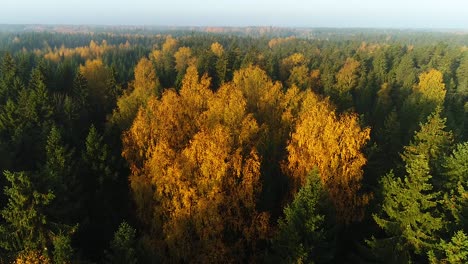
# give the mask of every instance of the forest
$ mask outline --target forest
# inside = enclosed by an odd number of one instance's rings
[[[78,28],[56,27],[30,28],[1,25],[0,34],[0,263],[418,263],[468,263],[468,33],[394,30],[244,28]]]

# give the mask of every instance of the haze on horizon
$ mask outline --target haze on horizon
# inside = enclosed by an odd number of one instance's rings
[[[379,0],[330,0],[324,1],[290,0],[286,1],[272,0],[238,0],[234,1],[224,0],[207,0],[203,1],[187,0],[154,1],[148,0],[134,0],[130,1],[122,0],[71,0],[67,1],[49,0],[38,1],[34,0],[8,0],[0,5],[0,24],[83,24],[106,25],[150,25],[173,26],[275,26],[298,27],[355,27],[378,28],[417,28],[438,29],[443,28],[468,29],[468,1],[462,0]]]

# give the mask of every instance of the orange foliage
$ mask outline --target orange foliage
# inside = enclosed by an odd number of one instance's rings
[[[13,263],[14,264],[46,264],[51,263],[50,259],[49,258],[38,251],[28,250],[30,251],[25,251],[20,253],[17,257]]]
[[[366,161],[360,150],[369,138],[369,129],[360,129],[357,116],[350,114],[337,116],[327,100],[321,100],[309,89],[301,92],[294,84],[285,94],[280,83],[274,83],[262,69],[251,66],[235,72],[232,82],[224,84],[215,93],[209,89],[210,79],[205,75],[200,78],[195,66],[188,66],[180,92],[170,89],[165,91],[160,98],[152,97],[139,111],[131,127],[123,136],[123,155],[129,163],[131,171],[130,184],[139,219],[148,231],[143,239],[150,246],[167,249],[167,257],[179,262],[227,262],[233,259],[247,259],[246,252],[255,252],[258,241],[267,239],[269,234],[269,214],[257,211],[257,203],[262,189],[261,174],[262,162],[276,162],[278,171],[280,161],[285,159],[284,170],[292,179],[294,190],[299,190],[310,170],[317,168],[342,222],[359,219],[368,197],[359,195],[362,167]],[[310,77],[319,76],[319,72],[311,72]]]
[[[256,212],[256,200],[261,189],[260,178],[260,159],[255,148],[255,141],[259,128],[253,116],[246,111],[246,101],[239,89],[231,85],[225,85],[214,94],[209,90],[210,80],[205,76],[199,78],[195,67],[189,66],[179,94],[172,90],[167,90],[159,101],[156,97],[151,98],[146,107],[139,112],[131,128],[123,137],[124,147],[123,156],[128,160],[132,172],[130,183],[141,221],[155,233],[149,234],[155,245],[165,245],[169,250],[169,257],[183,261],[198,262],[213,261],[224,262],[245,253],[248,247],[255,247],[255,241],[266,238],[268,223],[268,215]],[[224,237],[226,231],[236,236],[236,240],[232,241]]]
[[[285,38],[274,38],[269,41],[268,46],[271,48],[275,48],[273,47],[278,46],[280,45],[288,42],[295,39],[295,37],[293,36]]]
[[[359,195],[360,183],[363,174],[362,167],[367,161],[360,151],[369,139],[370,129],[360,129],[357,116],[352,114],[347,114],[337,117],[333,109],[327,101],[321,101],[312,92],[306,91],[303,97],[295,128],[287,148],[289,154],[287,164],[287,169],[291,176],[296,191],[305,183],[306,175],[316,167],[319,172],[323,183],[326,188],[337,211],[338,218],[345,223],[362,218],[362,206],[366,204],[368,197]]]

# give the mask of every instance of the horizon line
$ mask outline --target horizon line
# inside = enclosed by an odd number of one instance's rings
[[[264,28],[287,29],[351,29],[374,30],[424,30],[422,31],[457,30],[468,31],[468,27],[415,27],[407,26],[409,27],[391,26],[309,26],[303,25],[299,26],[285,25],[235,25],[181,25],[159,24],[129,24],[124,23],[120,24],[106,23],[88,23],[90,24],[82,23],[5,23],[1,22],[0,26],[61,26],[78,27],[82,26],[93,27],[151,27],[174,28],[246,28]]]

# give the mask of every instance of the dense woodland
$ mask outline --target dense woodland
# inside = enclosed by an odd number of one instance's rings
[[[0,204],[0,263],[378,263],[468,263],[468,34],[369,30],[292,30],[280,29],[192,30],[97,29],[93,32],[91,26],[77,31],[25,30],[19,26],[2,26],[0,37]]]

